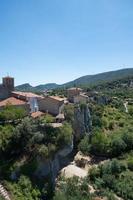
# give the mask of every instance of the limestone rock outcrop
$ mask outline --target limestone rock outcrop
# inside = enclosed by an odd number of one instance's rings
[[[90,110],[87,104],[82,104],[84,105],[76,105],[74,109],[74,122],[73,126],[75,137],[78,141],[81,137],[83,137],[85,133],[88,134],[92,133],[91,132],[92,123],[91,119]]]

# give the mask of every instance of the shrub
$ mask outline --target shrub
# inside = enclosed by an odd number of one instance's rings
[[[113,130],[114,129],[114,125],[115,125],[114,121],[110,121],[108,126],[109,130]]]
[[[112,156],[118,156],[122,154],[126,149],[127,146],[123,139],[122,140],[121,136],[114,136],[116,137],[112,138],[111,145]]]
[[[65,105],[64,108],[64,112],[65,118],[67,121],[67,122],[72,124],[74,120],[74,106],[72,105]]]
[[[128,167],[132,172],[133,170],[133,158],[129,158],[131,159],[128,159],[127,163]]]
[[[108,145],[109,141],[107,137],[104,133],[99,133],[101,132],[97,133],[96,133],[92,136],[91,141],[91,149],[92,153],[93,153],[97,155],[106,155],[104,156],[108,155]]]
[[[38,150],[38,154],[40,157],[45,159],[48,158],[49,154],[48,147],[44,145],[41,145],[39,149]]]
[[[87,155],[89,154],[91,146],[90,145],[88,136],[85,136],[80,142],[78,146],[78,149],[83,153]]]
[[[55,119],[52,115],[48,114],[47,114],[41,118],[42,123],[52,123],[56,120]]]
[[[91,181],[93,181],[99,177],[100,175],[100,169],[97,167],[93,167],[89,170],[88,174]]]
[[[64,123],[63,126],[58,129],[58,131],[57,135],[58,133],[57,138],[57,145],[58,147],[62,147],[62,146],[71,144],[72,140],[72,128],[70,124],[66,123]]]

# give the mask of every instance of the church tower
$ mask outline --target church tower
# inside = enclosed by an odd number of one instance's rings
[[[8,77],[3,77],[3,85],[7,90],[12,91],[14,90],[14,78],[7,76]]]

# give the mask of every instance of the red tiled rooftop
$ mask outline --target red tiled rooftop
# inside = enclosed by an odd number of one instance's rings
[[[36,118],[41,116],[45,114],[45,113],[38,111],[33,113],[32,112],[31,117]]]
[[[44,98],[40,95],[38,95],[34,93],[29,92],[25,92],[13,91],[12,94],[15,94],[19,96],[29,97],[27,98],[33,97]]]
[[[13,105],[21,105],[26,104],[26,102],[13,97],[9,97],[11,98],[8,98],[0,102],[0,107],[8,105],[8,104]]]
[[[58,96],[48,96],[51,98],[58,101],[64,101],[64,98],[62,98]]]

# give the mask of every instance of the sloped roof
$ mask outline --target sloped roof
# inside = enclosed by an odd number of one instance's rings
[[[5,106],[8,104],[13,105],[22,105],[26,104],[26,102],[18,99],[14,97],[9,97],[11,98],[8,98],[0,102],[0,107]]]
[[[57,101],[64,101],[64,98],[62,98],[58,96],[50,96],[48,97]]]
[[[19,96],[29,97],[27,98],[33,97],[44,98],[40,95],[38,95],[34,93],[29,92],[25,92],[13,91],[12,94],[15,94]]]
[[[45,114],[44,112],[38,111],[33,113],[32,112],[31,117],[36,118],[41,116]]]

